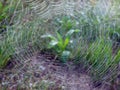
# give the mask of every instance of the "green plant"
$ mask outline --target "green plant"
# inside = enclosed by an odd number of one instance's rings
[[[5,30],[6,32],[7,26],[9,26],[13,25],[14,21],[13,19],[15,18],[16,11],[21,10],[22,7],[23,9],[23,5],[24,5],[21,0],[4,0],[0,1],[0,34],[4,32]]]
[[[84,39],[85,40],[89,42],[93,42],[94,41],[98,38],[99,38],[100,34],[100,29],[102,21],[102,18],[104,17],[102,17],[98,14],[97,13],[95,10],[95,7],[91,7],[87,10],[83,10],[80,14],[80,17],[77,19],[79,23],[79,28],[81,28],[81,35]]]
[[[72,20],[70,16],[68,17],[69,16],[64,16],[61,21],[59,21],[61,25],[63,30],[69,30],[75,27],[76,26],[76,22],[73,18]]]
[[[6,28],[5,22],[6,24],[5,20],[7,17],[8,19],[9,14],[8,13],[9,9],[9,5],[6,5],[6,1],[2,2],[0,0],[0,30],[1,28],[0,33],[4,31],[2,30]]]
[[[43,38],[50,38],[50,41],[48,47],[49,49],[53,49],[58,53],[61,58],[63,62],[67,62],[65,61],[69,58],[70,52],[71,51],[67,50],[68,43],[69,45],[71,41],[72,44],[71,39],[71,37],[73,33],[77,33],[81,31],[77,29],[75,30],[71,29],[73,30],[69,30],[65,35],[66,36],[59,34],[61,33],[56,32],[56,37],[50,34],[46,34],[41,36]]]
[[[0,0],[0,21],[1,21],[6,18],[8,17],[8,11],[10,6],[5,4],[6,3],[2,3]],[[4,2],[5,2],[5,1],[4,0]]]
[[[14,53],[14,49],[11,45],[10,42],[6,41],[2,41],[0,45],[0,68],[4,68],[7,64],[11,57]]]
[[[109,70],[109,69],[113,63],[112,62],[112,43],[109,41],[102,39],[99,40],[91,44],[87,52],[88,53],[86,57],[86,60],[88,60],[90,66],[89,70],[90,68],[92,73],[93,74],[95,79],[99,79],[99,80],[101,79],[102,80],[106,75]]]
[[[56,29],[56,31],[57,29],[60,34],[65,33],[71,29],[76,29],[79,22],[77,22],[77,21],[74,17],[66,15],[59,15],[61,16],[54,17],[52,20],[52,26],[53,24],[56,28],[54,30]]]

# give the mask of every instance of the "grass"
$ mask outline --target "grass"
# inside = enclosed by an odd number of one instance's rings
[[[117,9],[113,6],[117,4],[113,2],[113,4],[108,11],[102,13],[99,8],[99,5],[88,5],[88,7],[84,7],[79,13],[77,11],[74,16],[62,15],[56,16],[49,20],[42,20],[38,17],[30,18],[30,20],[24,22],[24,20],[20,21],[18,21],[25,18],[20,18],[24,15],[28,16],[25,13],[21,16],[18,15],[18,19],[15,18],[17,21],[19,23],[12,26],[8,26],[7,28],[7,32],[5,34],[4,40],[0,42],[0,67],[5,67],[11,56],[15,54],[16,53],[24,52],[27,48],[36,47],[34,48],[39,47],[40,50],[47,49],[48,49],[48,42],[50,47],[50,48],[53,52],[57,52],[56,55],[64,57],[65,56],[69,57],[68,61],[69,60],[75,60],[78,62],[84,62],[85,66],[87,66],[90,73],[94,80],[102,81],[103,80],[108,80],[108,78],[114,77],[117,72],[118,66],[120,60],[119,55],[120,57],[120,50],[118,50],[114,55],[113,50],[114,41],[119,43],[120,36],[119,27],[119,13],[117,13]],[[78,33],[74,33],[77,28],[81,31]],[[48,37],[51,39],[41,39],[41,37],[45,37],[44,38]],[[111,10],[115,10],[114,12],[110,12]],[[109,76],[106,78],[107,74]]]
[[[0,68],[4,68],[7,64],[10,59],[14,53],[14,49],[9,42],[10,41],[5,41],[7,40],[3,41],[2,42],[0,45]]]

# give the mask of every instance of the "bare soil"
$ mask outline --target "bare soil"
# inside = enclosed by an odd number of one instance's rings
[[[41,53],[36,53],[30,58],[23,62],[21,61],[10,64],[4,69],[0,70],[0,90],[110,90],[103,87],[95,88],[93,85],[91,78],[85,71],[81,66],[77,65],[70,61],[65,64],[59,62],[54,55]],[[49,85],[47,89],[40,88],[38,89],[33,89],[36,87],[40,85],[42,81],[43,82],[50,84]]]

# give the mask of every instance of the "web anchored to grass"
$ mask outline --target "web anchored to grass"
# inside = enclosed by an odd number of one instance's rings
[[[15,9],[13,9],[14,12],[11,17],[9,21],[10,24],[6,25],[4,29],[0,35],[0,67],[2,68],[6,66],[11,57],[20,62],[24,62],[27,58],[32,56],[33,52],[40,51],[49,52],[55,56],[54,59],[62,61],[63,63],[67,63],[70,60],[78,64],[82,64],[86,70],[93,78],[94,82],[110,82],[115,85],[115,81],[119,75],[120,48],[120,30],[119,21],[120,23],[119,16],[119,1],[105,0],[92,0],[88,1],[72,0],[23,0],[25,1],[19,0]],[[13,0],[10,3],[11,6],[14,0]],[[3,18],[3,22],[4,20],[6,18]]]

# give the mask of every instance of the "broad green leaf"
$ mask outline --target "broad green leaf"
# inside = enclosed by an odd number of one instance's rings
[[[69,43],[70,39],[68,38],[66,38],[64,42],[64,50],[66,48]]]
[[[65,56],[69,57],[70,53],[70,51],[63,51],[62,54],[62,56],[67,57]]]
[[[49,44],[49,48],[55,47],[58,43],[58,41],[52,40]]]
[[[63,51],[64,49],[64,47],[63,42],[59,41],[58,40],[58,44],[57,44],[59,48],[59,49]]]
[[[57,33],[58,43],[58,47],[63,50],[63,39],[61,35],[57,32],[55,33]]]
[[[49,38],[53,40],[56,40],[56,38],[50,34],[45,34],[47,35],[42,35],[41,38]]]
[[[66,37],[70,37],[73,33],[77,33],[81,31],[78,29],[74,30],[72,29],[70,30],[66,33]]]
[[[63,51],[61,55],[61,60],[63,63],[67,63],[65,62],[69,59],[70,53],[70,51]]]
[[[63,42],[63,38],[62,37],[57,31],[56,34],[57,32],[57,37],[60,42]]]

